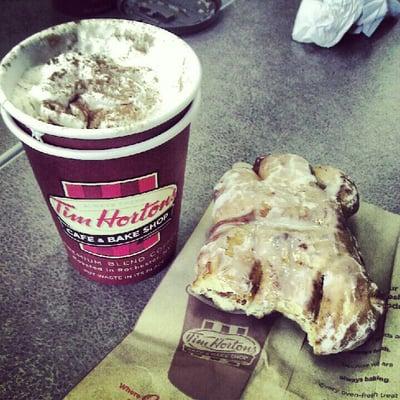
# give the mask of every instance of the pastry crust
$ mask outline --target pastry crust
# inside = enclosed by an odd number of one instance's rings
[[[330,354],[352,349],[363,343],[376,326],[379,316],[383,313],[384,303],[378,294],[377,286],[367,276],[357,243],[347,226],[346,219],[358,210],[359,200],[357,188],[348,176],[333,167],[325,166],[311,167],[306,160],[294,154],[278,154],[259,158],[253,166],[245,163],[238,163],[225,173],[214,189],[213,225],[207,243],[201,248],[196,268],[197,276],[191,287],[193,292],[210,298],[220,308],[227,311],[241,310],[247,314],[259,317],[277,311],[297,322],[306,333],[315,354]]]

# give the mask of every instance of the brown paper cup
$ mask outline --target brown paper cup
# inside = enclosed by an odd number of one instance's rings
[[[149,140],[133,145],[107,150],[80,150],[57,147],[36,140],[21,129],[6,111],[2,109],[2,116],[6,125],[22,142],[41,190],[66,248],[71,263],[81,274],[97,282],[112,284],[135,283],[155,274],[165,267],[174,254],[176,245],[190,125],[199,107],[200,99],[199,93],[191,107],[180,121],[167,131]]]

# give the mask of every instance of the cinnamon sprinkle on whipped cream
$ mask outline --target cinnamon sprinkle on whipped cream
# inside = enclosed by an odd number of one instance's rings
[[[147,117],[156,106],[159,100],[158,78],[152,69],[148,66],[128,66],[120,65],[107,56],[94,54],[83,54],[79,51],[70,51],[51,58],[47,63],[39,65],[27,70],[22,77],[15,90],[14,97],[14,104],[27,113],[47,123],[73,128],[108,128],[127,125],[132,122],[139,121]]]

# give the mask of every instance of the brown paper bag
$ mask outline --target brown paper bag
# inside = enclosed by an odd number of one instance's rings
[[[384,294],[389,296],[388,309],[377,330],[364,345],[352,351],[330,356],[315,356],[307,343],[305,335],[296,324],[276,313],[260,320],[242,315],[222,312],[188,294],[186,288],[193,278],[195,261],[211,223],[209,208],[182,251],[173,264],[140,317],[132,333],[97,366],[66,398],[70,400],[111,399],[119,400],[138,399],[146,400],[183,399],[193,398],[203,400],[264,399],[268,400],[293,399],[400,399],[400,290],[400,252],[397,244],[400,231],[400,216],[364,203],[352,223],[364,257],[369,275]]]

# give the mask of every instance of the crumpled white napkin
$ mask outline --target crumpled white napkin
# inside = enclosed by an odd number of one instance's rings
[[[357,27],[352,33],[363,33],[369,37],[372,35],[386,15],[389,10],[386,0],[363,0],[363,10],[362,14],[356,23]]]
[[[386,15],[396,16],[400,14],[400,4],[399,0],[302,0],[295,21],[292,34],[293,40],[305,43],[314,43],[322,47],[331,47],[338,43],[346,32],[353,26],[356,28],[351,33],[363,33],[369,37],[372,35]]]

